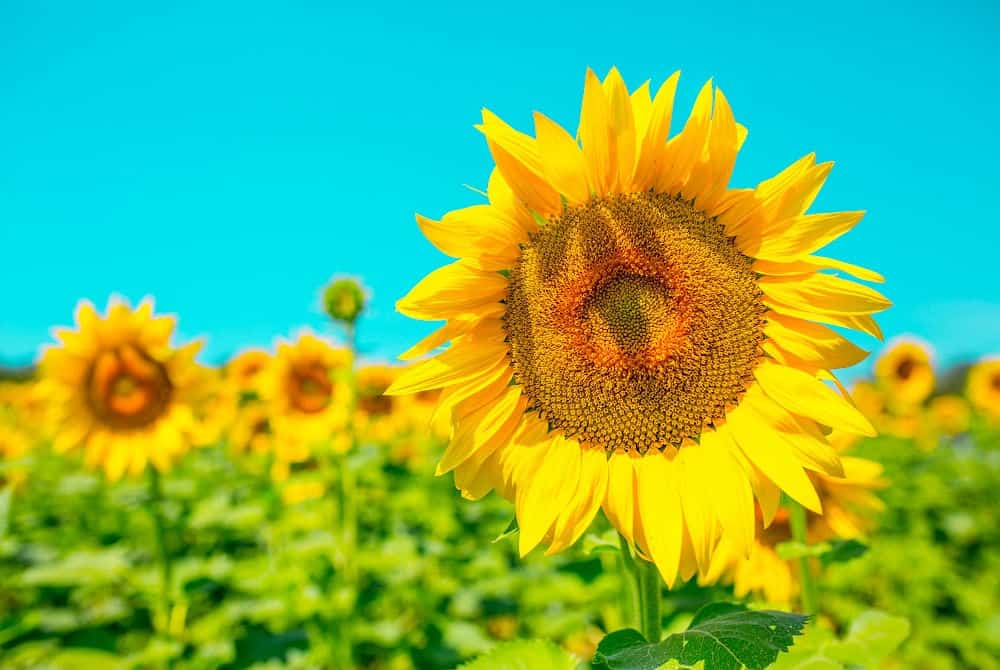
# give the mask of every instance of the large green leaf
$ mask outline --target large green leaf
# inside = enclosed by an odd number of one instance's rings
[[[702,608],[692,620],[687,630],[670,636],[658,643],[650,643],[637,631],[628,629],[611,633],[602,640],[592,663],[595,668],[603,670],[655,670],[673,659],[686,666],[704,662],[704,670],[739,670],[744,667],[754,670],[761,670],[774,663],[780,652],[789,650],[795,636],[800,634],[808,617],[791,613],[772,611],[752,611],[741,605],[726,603],[712,603]]]
[[[579,664],[570,654],[550,642],[539,640],[519,640],[499,645],[488,653],[467,664],[460,666],[460,670],[574,670]]]
[[[894,651],[909,634],[910,626],[906,619],[877,611],[867,611],[858,616],[852,623],[844,639],[836,639],[830,631],[816,628],[808,632],[791,652],[781,657],[771,670],[854,670],[861,669],[874,670]]]

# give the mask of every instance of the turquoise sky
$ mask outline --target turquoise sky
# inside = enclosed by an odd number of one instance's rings
[[[374,295],[360,338],[365,355],[391,359],[429,328],[395,313],[393,304],[415,281],[444,260],[415,228],[414,211],[433,216],[479,201],[463,184],[483,187],[491,165],[484,141],[472,127],[485,105],[526,131],[534,108],[575,129],[585,68],[620,67],[630,87],[683,70],[677,108],[685,113],[703,80],[714,76],[750,133],[734,175],[735,185],[751,186],[810,150],[838,163],[814,209],[867,209],[868,217],[830,253],[882,271],[895,307],[881,319],[888,334],[913,333],[933,342],[945,363],[1000,349],[1000,207],[998,203],[1000,20],[995,3],[906,3],[878,8],[867,2],[761,5],[742,3],[605,3],[555,8],[538,3],[384,4],[377,8],[334,8],[332,3],[69,3],[5,0],[0,15],[0,363],[32,361],[52,325],[70,323],[76,300],[86,297],[103,306],[110,294],[156,297],[158,310],[179,314],[181,336],[207,336],[206,360],[218,360],[246,345],[263,345],[306,324],[323,329],[318,292],[332,274],[360,275]]]

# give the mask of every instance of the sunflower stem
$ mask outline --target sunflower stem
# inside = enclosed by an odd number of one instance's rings
[[[648,642],[659,642],[661,637],[661,578],[656,566],[651,562],[639,559],[635,563],[639,596],[641,627],[640,631]]]
[[[640,616],[638,604],[639,600],[638,581],[635,562],[628,541],[619,533],[620,548],[619,557],[622,578],[622,584],[621,597],[619,602],[623,624],[629,626],[641,627]]]
[[[798,558],[801,584],[801,606],[804,614],[815,615],[818,611],[817,584],[810,569],[809,559],[806,555]],[[808,545],[807,520],[805,508],[796,501],[789,500],[790,523],[793,539],[803,545]]]
[[[171,592],[173,580],[173,566],[166,540],[166,522],[163,512],[163,497],[160,474],[156,467],[148,467],[149,500],[147,505],[152,518],[161,574],[160,601],[161,615],[164,628],[169,634],[172,603]]]

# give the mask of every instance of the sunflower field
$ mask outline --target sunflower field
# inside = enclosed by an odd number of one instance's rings
[[[455,261],[431,272],[396,302],[398,311],[438,327],[391,363],[366,361],[357,350],[369,296],[359,279],[339,275],[321,293],[327,328],[277,337],[270,348],[246,349],[217,367],[201,361],[201,341],[176,341],[177,318],[114,296],[102,307],[82,299],[30,368],[5,370],[0,386],[0,668],[490,670],[701,668],[707,670],[1000,669],[1000,357],[942,369],[931,344],[907,335],[885,339],[875,316],[890,307],[877,272],[816,253],[859,223],[864,213],[810,211],[831,167],[809,154],[753,188],[730,187],[730,174],[746,135],[720,89],[707,82],[677,133],[669,134],[678,76],[630,91],[615,68],[603,80],[588,70],[576,135],[537,112],[532,136],[485,110],[480,128],[495,165],[481,204],[416,220],[428,241]],[[877,347],[870,376],[854,369]]]

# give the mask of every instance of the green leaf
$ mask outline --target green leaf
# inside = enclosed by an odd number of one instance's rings
[[[835,638],[831,631],[814,626],[795,646],[790,652],[782,656],[770,670],[856,670],[860,669],[875,670],[896,649],[909,633],[909,622],[905,619],[877,611],[867,611],[858,616],[852,624],[845,638],[841,640]]]
[[[894,651],[910,634],[910,625],[907,619],[878,611],[866,611],[853,620],[844,640],[829,644],[826,650],[827,655],[846,664],[851,664],[874,668]]]
[[[776,552],[781,559],[786,560],[792,560],[804,557],[814,557],[821,556],[827,553],[831,548],[828,543],[811,544],[807,544],[793,540],[780,543],[775,546]]]
[[[788,541],[780,543],[775,547],[777,555],[784,560],[792,560],[804,557],[818,557],[824,565],[849,561],[866,553],[868,549],[867,545],[855,539],[849,540],[838,540],[810,545],[796,541]]]
[[[821,556],[821,560],[824,565],[846,562],[863,555],[869,550],[867,545],[855,539],[848,540],[836,540],[830,543],[830,549]]]
[[[459,670],[574,670],[578,665],[576,660],[567,652],[550,642],[541,640],[518,640],[499,645],[489,652],[469,663],[460,666]]]
[[[495,543],[499,542],[517,533],[519,529],[516,517],[513,517],[504,531],[491,542]]]
[[[704,670],[739,670],[744,667],[754,670],[763,670],[776,660],[780,652],[787,651],[792,644],[794,636],[801,634],[808,617],[796,614],[774,611],[750,611],[743,605],[727,603],[711,603],[698,611],[686,631],[672,635],[656,644],[647,642],[639,632],[629,629],[614,632],[604,638],[599,645],[591,665],[598,670],[655,670],[672,659],[689,666],[704,662]]]
[[[591,533],[585,536],[582,543],[583,552],[588,555],[605,552],[618,552],[622,549],[617,536],[617,532],[613,530],[609,530],[600,535]]]

